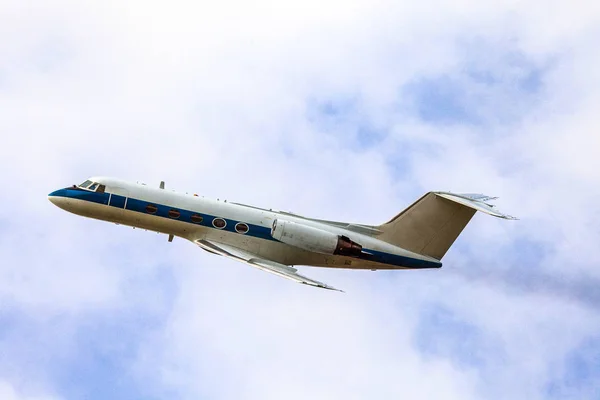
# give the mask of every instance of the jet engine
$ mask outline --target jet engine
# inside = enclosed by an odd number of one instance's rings
[[[362,246],[345,236],[332,233],[324,230],[299,223],[281,219],[274,220],[270,235],[275,239],[284,243],[306,250],[319,253],[333,255],[343,255],[357,257],[361,255],[362,250]]]

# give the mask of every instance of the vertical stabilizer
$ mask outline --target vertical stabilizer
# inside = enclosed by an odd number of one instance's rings
[[[387,223],[377,227],[382,233],[378,238],[413,252],[433,257],[440,260],[457,238],[476,212],[480,211],[500,218],[511,219],[515,218],[499,212],[491,205],[484,202],[493,198],[487,196],[470,194],[466,195],[454,194],[446,192],[429,192],[422,197]]]

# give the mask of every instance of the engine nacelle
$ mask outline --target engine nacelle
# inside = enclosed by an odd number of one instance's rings
[[[292,246],[319,253],[333,255],[343,255],[356,257],[360,256],[362,250],[362,246],[345,236],[332,233],[321,229],[298,223],[280,219],[274,221],[271,231],[271,236],[275,239]]]

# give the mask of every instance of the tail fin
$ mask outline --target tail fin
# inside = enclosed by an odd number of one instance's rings
[[[376,228],[383,232],[377,237],[380,239],[413,252],[433,257],[440,260],[444,255],[474,215],[477,210],[494,216],[506,219],[517,219],[508,215],[499,212],[491,205],[484,202],[495,198],[478,194],[454,194],[446,192],[429,192],[388,222]]]

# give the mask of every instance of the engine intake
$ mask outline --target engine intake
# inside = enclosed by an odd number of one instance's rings
[[[321,229],[298,223],[280,219],[274,221],[271,231],[271,236],[275,239],[284,243],[306,250],[319,253],[333,255],[342,255],[356,257],[360,257],[362,250],[362,246],[345,236],[332,233]]]

